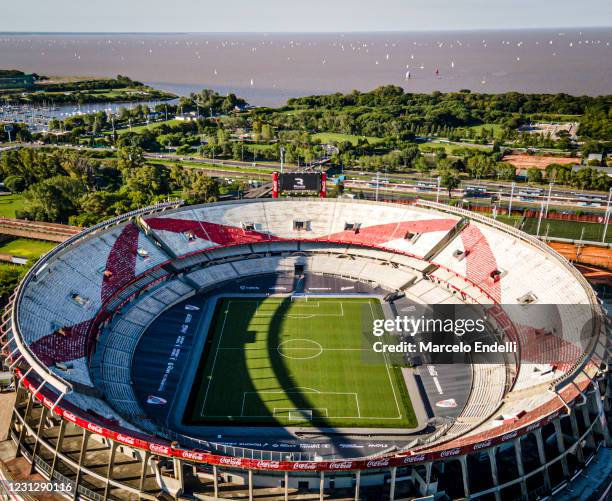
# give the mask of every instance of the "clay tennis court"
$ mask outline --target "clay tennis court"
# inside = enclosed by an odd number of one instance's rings
[[[510,155],[505,155],[501,161],[509,163],[518,169],[523,169],[534,168],[543,169],[552,164],[572,165],[580,163],[580,159],[572,157],[539,156],[524,154],[514,154]]]

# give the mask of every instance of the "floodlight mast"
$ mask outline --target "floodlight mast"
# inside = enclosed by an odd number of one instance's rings
[[[509,200],[508,215],[511,216],[512,214],[512,206],[514,193],[515,187],[515,182],[512,182],[511,186],[510,201]]]
[[[284,159],[285,149],[284,147],[280,147],[280,173],[282,174],[284,170]]]
[[[603,243],[605,243],[610,217],[610,206],[612,199],[612,188],[610,188],[607,203],[607,205],[605,217],[605,223],[603,235],[602,240]]]

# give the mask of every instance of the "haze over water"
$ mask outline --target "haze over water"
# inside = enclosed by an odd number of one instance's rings
[[[411,92],[454,91],[467,88],[475,92],[503,92],[508,91],[597,95],[612,93],[612,28],[582,29],[384,33],[310,34],[235,34],[0,34],[0,69],[16,69],[48,75],[111,76],[122,74],[183,95],[207,87],[223,92],[234,92],[256,105],[283,105],[289,97],[334,92],[366,91],[385,84],[396,84]]]

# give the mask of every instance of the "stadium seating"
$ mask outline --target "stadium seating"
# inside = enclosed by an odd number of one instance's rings
[[[43,364],[77,388],[65,400],[83,411],[91,410],[108,419],[117,419],[131,431],[148,426],[131,382],[131,357],[144,330],[164,309],[201,289],[208,289],[239,278],[270,273],[293,275],[296,264],[313,274],[338,276],[391,290],[405,289],[407,300],[427,304],[494,303],[518,305],[507,313],[514,325],[523,360],[521,365],[473,364],[473,386],[465,406],[447,433],[447,437],[470,436],[498,427],[510,417],[539,407],[557,397],[547,391],[551,383],[568,374],[587,350],[587,343],[596,335],[584,327],[593,317],[594,300],[587,288],[557,255],[502,227],[451,208],[435,210],[413,206],[338,200],[243,201],[198,206],[145,215],[142,220],[119,222],[74,242],[51,257],[31,278],[18,301],[19,335]],[[534,320],[532,306],[563,305],[548,321]],[[97,316],[107,322],[98,332]],[[457,225],[463,216],[470,220],[466,226]],[[152,231],[149,236],[138,227],[142,224]],[[100,389],[105,398],[93,396]],[[92,387],[81,393],[81,385]]]
[[[520,297],[529,292],[533,292],[538,298],[539,304],[585,304],[588,300],[581,286],[567,270],[560,266],[558,261],[552,256],[537,252],[532,248],[511,235],[480,223],[471,222],[466,229],[453,239],[437,257],[436,262],[454,271],[482,288],[502,304],[515,304]],[[503,270],[506,274],[497,284],[490,276],[495,270]],[[465,259],[459,260],[452,255],[455,250],[466,250],[470,252]],[[553,289],[547,285],[552,281],[557,285]]]
[[[465,407],[460,415],[460,418],[480,418],[488,416],[496,410],[500,404],[504,395],[506,384],[506,367],[502,364],[490,364],[478,363],[473,365],[473,374],[472,391]]]
[[[328,253],[332,253],[345,254],[350,245],[344,244],[330,244],[323,242],[300,242],[300,250],[307,252]],[[375,253],[377,251],[372,251]]]
[[[22,299],[19,314],[20,329],[24,340],[32,346],[32,350],[47,366],[81,359],[87,355],[90,344],[89,333],[90,323],[99,311],[104,301],[136,276],[166,261],[169,257],[147,239],[132,222],[115,226],[100,235],[90,236],[75,246],[68,247],[43,269],[38,272],[35,279],[30,282],[28,292]],[[75,369],[61,372],[62,377],[87,384],[91,384],[84,366],[85,375]]]
[[[185,283],[179,279],[174,279],[151,290],[132,305],[128,306],[117,319],[105,329],[99,341],[95,358],[95,364],[99,369],[95,372],[97,376],[96,381],[106,398],[117,411],[124,416],[142,418],[144,414],[138,402],[132,386],[130,371],[132,355],[141,336],[147,327],[163,310],[192,293],[193,289]]]
[[[270,203],[219,204],[148,217],[143,220],[177,256],[207,249],[211,247],[291,239],[315,239],[378,246],[388,245],[394,249],[422,256],[434,245],[455,225],[459,218],[443,216],[409,206],[387,206],[380,209],[375,218],[371,218],[371,207],[367,204],[356,204],[338,200],[330,204],[334,210],[321,211],[319,202],[299,201],[285,201],[281,206],[274,202]],[[408,231],[419,233],[419,238],[410,243],[405,237]],[[347,223],[359,225],[359,231],[345,229]],[[294,227],[295,220],[305,223],[305,227],[299,230]],[[244,229],[247,225],[255,229],[251,231]]]
[[[135,274],[139,275],[151,268],[169,260],[170,256],[165,253],[162,249],[157,246],[145,235],[141,232],[138,236],[138,245],[136,253],[137,254],[135,270]]]
[[[233,263],[234,268],[239,275],[240,276],[246,276],[265,273],[286,272],[294,272],[294,265],[303,260],[297,257],[293,258],[270,257],[244,260]]]
[[[199,287],[204,288],[219,283],[236,278],[238,275],[234,267],[230,264],[223,264],[219,265],[211,266],[191,272],[186,275],[189,279],[195,282]]]
[[[414,282],[406,291],[407,296],[416,301],[423,304],[440,304],[450,299],[454,295],[443,287],[439,287],[434,281],[420,279]]]

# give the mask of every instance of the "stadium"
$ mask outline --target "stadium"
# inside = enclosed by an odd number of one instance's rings
[[[45,255],[24,277],[2,319],[3,349],[19,382],[9,434],[36,473],[70,487],[67,496],[80,499],[240,498],[245,499],[539,499],[561,493],[590,464],[601,446],[611,446],[606,415],[610,407],[608,317],[590,285],[571,264],[539,240],[489,218],[454,207],[425,201],[404,204],[338,199],[284,198],[221,202],[195,206],[167,203],[134,211],[84,230]],[[373,323],[434,305],[473,308],[486,312],[489,335],[516,344],[520,352],[491,358],[472,355],[456,363],[375,353],[369,361],[364,348]]]

